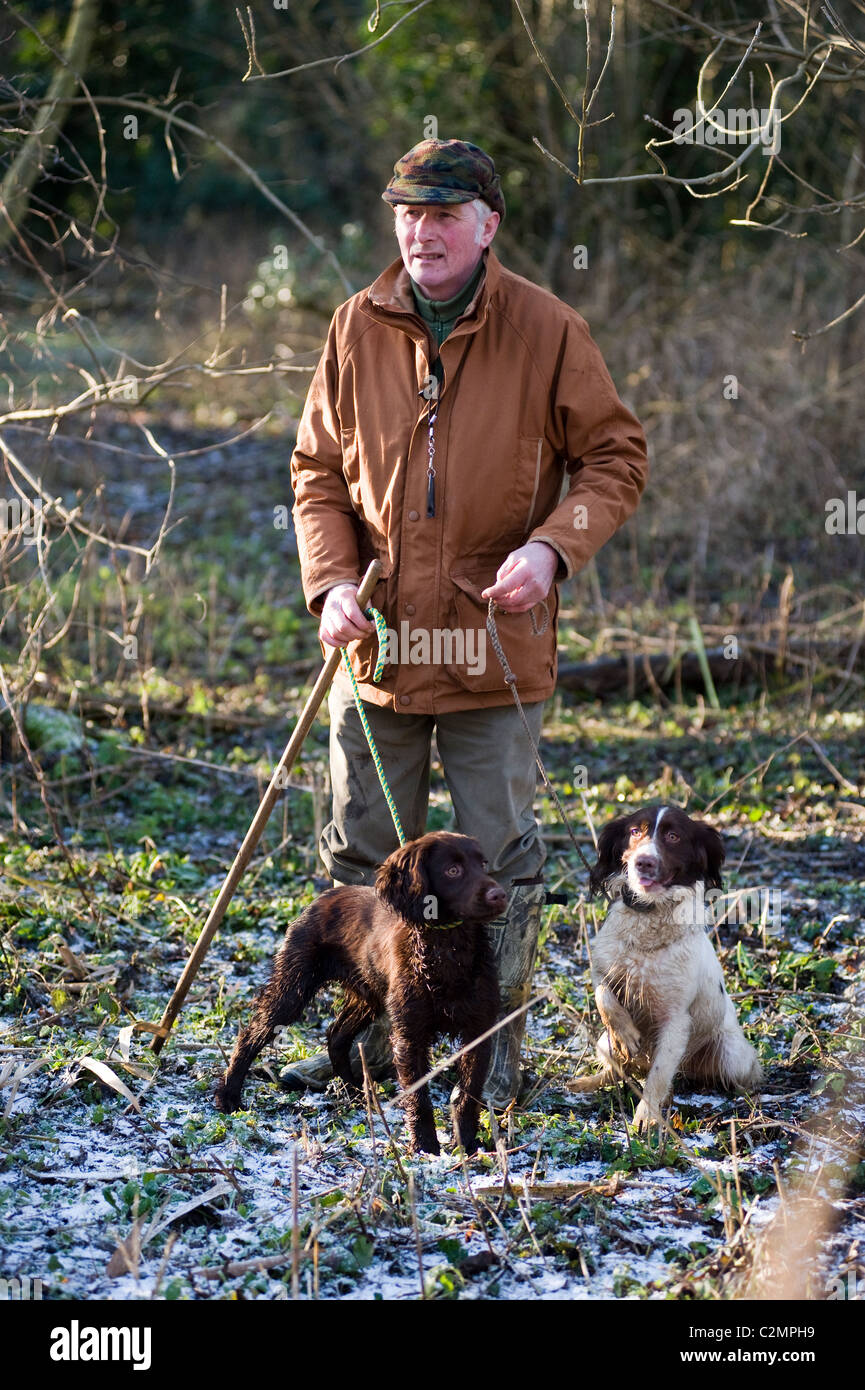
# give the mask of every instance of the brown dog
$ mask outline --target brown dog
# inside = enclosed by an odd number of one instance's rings
[[[225,1077],[215,1093],[215,1106],[225,1112],[238,1109],[247,1070],[278,1027],[294,1023],[318,991],[330,981],[342,984],[345,998],[342,1010],[327,1032],[327,1047],[334,1073],[350,1085],[358,1084],[350,1069],[349,1050],[356,1036],[386,1009],[391,1019],[393,1056],[401,1089],[406,1091],[430,1069],[430,1046],[438,1032],[456,1037],[465,1045],[495,1025],[500,997],[491,946],[484,924],[503,912],[506,892],[488,876],[480,847],[471,837],[436,831],[404,846],[389,857],[378,872],[375,888],[342,886],[324,893],[291,924],[275,960],[270,980],[258,996],[253,1017],[240,1034]],[[481,1092],[489,1065],[491,1042],[488,1038],[458,1060],[459,1098],[455,1106],[457,1139],[468,1153],[476,1151]],[[424,1085],[404,1100],[414,1150],[440,1153],[428,1088]]]

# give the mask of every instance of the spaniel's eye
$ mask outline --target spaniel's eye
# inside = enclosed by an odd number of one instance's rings
[[[671,830],[666,832],[665,838],[671,843],[677,843],[680,839],[679,834]]]
[[[454,877],[461,876],[463,871],[461,865],[457,864],[453,864],[445,870],[446,876]]]
[[[630,830],[630,834],[631,838],[636,838],[642,835],[646,832],[646,826],[633,826]]]

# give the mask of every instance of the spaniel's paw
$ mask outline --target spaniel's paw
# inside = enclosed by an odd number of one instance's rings
[[[645,1096],[637,1106],[634,1116],[634,1127],[638,1135],[648,1135],[654,1126],[661,1126],[663,1122],[662,1110],[646,1100]]]
[[[609,1027],[610,1048],[612,1056],[619,1062],[626,1063],[631,1061],[638,1056],[642,1049],[642,1042],[639,1029],[629,1020],[615,1029]]]

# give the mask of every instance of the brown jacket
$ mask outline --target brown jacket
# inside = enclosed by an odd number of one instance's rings
[[[444,374],[435,433],[436,515],[427,518],[428,402],[421,393],[434,349],[414,305],[408,274],[397,260],[373,284],[338,307],[305,405],[292,462],[294,512],[305,596],[311,612],[319,612],[325,592],[338,582],[358,581],[373,556],[382,561],[384,577],[372,600],[400,641],[378,686],[371,683],[377,649],[375,636],[350,645],[349,654],[365,700],[410,714],[439,713],[512,702],[497,658],[485,636],[486,603],[480,596],[509,552],[531,540],[548,542],[561,558],[548,603],[551,621],[543,636],[534,635],[530,614],[496,614],[500,636],[524,701],[544,700],[555,689],[557,584],[583,567],[636,508],[647,474],[646,440],[638,420],[622,403],[583,317],[554,296],[504,268],[490,249],[478,293],[439,350]]]

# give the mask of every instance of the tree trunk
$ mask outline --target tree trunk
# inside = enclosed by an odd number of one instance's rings
[[[0,186],[0,204],[5,214],[0,229],[0,251],[7,245],[26,214],[33,188],[43,169],[47,152],[55,145],[69,109],[69,101],[86,66],[98,18],[98,0],[74,0],[64,43],[63,63],[54,75],[44,100],[38,111],[33,127],[11,164]]]

